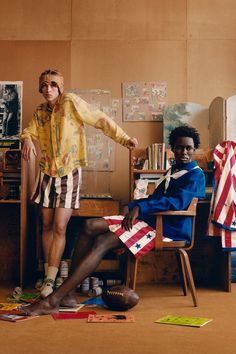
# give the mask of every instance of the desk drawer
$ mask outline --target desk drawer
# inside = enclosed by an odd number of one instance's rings
[[[99,217],[111,215],[115,215],[119,214],[119,201],[114,200],[96,199],[82,199],[80,202],[80,207],[78,210],[74,210],[72,216],[93,217]]]

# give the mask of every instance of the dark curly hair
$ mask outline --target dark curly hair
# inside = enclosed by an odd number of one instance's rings
[[[188,137],[192,138],[194,143],[194,147],[197,149],[200,145],[200,137],[198,131],[194,128],[187,125],[182,125],[184,126],[180,126],[171,131],[170,135],[169,136],[169,144],[172,149],[174,148],[177,138],[182,137]]]

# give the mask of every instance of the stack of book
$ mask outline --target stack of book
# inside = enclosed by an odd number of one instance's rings
[[[154,143],[147,147],[148,151],[147,150],[148,161],[148,169],[151,170],[163,170],[165,167],[165,144],[163,143]]]

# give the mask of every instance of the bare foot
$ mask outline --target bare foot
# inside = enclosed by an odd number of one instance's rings
[[[45,315],[58,312],[58,307],[60,306],[52,305],[51,305],[48,298],[45,299],[40,301],[36,303],[25,306],[22,306],[21,309],[25,314],[26,315],[32,316],[39,315]]]
[[[66,307],[73,307],[77,306],[78,303],[76,297],[74,293],[71,293],[67,295],[61,300],[60,305]]]

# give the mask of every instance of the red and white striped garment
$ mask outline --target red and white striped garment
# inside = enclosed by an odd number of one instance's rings
[[[215,147],[213,156],[214,158],[214,164],[215,172],[214,176],[215,182],[215,189],[214,193],[210,219],[213,224],[209,224],[208,234],[211,236],[222,236],[222,248],[236,248],[236,142],[229,141],[225,141]]]
[[[110,231],[116,234],[129,250],[133,253],[136,258],[139,258],[143,256],[147,253],[154,248],[155,244],[154,240],[156,235],[156,230],[143,221],[137,219],[134,221],[132,229],[130,231],[126,231],[121,225],[124,216],[118,215],[112,216],[105,216],[104,218],[108,224]],[[173,240],[164,237],[164,241],[168,242]]]

